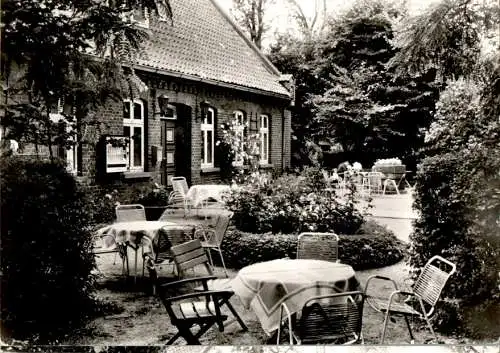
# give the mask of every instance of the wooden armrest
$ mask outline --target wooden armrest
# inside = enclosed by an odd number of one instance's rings
[[[234,293],[235,292],[224,290],[219,290],[215,291],[208,291],[196,292],[190,293],[168,298],[165,298],[165,302],[169,304],[174,303],[172,302],[180,301],[192,298],[206,297],[209,296],[216,297],[220,297],[223,299],[227,299],[231,297]]]
[[[184,279],[168,283],[163,284],[159,286],[160,288],[164,289],[177,286],[182,285],[193,282],[203,282],[204,288],[209,280],[213,280],[219,278],[216,276],[202,276],[204,277],[199,277]]]

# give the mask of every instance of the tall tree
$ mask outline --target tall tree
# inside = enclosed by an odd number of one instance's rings
[[[317,140],[324,139],[341,144],[345,152],[364,163],[371,164],[377,158],[401,157],[410,165],[415,164],[417,150],[423,143],[423,128],[428,126],[432,117],[431,113],[437,97],[437,87],[433,86],[434,74],[431,70],[424,75],[398,75],[395,71],[386,67],[386,63],[396,54],[391,42],[393,35],[393,25],[405,13],[405,9],[400,9],[385,5],[381,2],[368,2],[361,0],[343,16],[331,22],[330,29],[325,38],[316,48],[315,72],[319,80],[324,82],[325,91],[311,96],[310,102],[313,106],[315,115],[310,131]]]
[[[236,21],[248,34],[252,42],[260,49],[262,48],[262,42],[264,34],[268,31],[270,27],[268,23],[266,23],[265,15],[269,5],[275,1],[273,0],[233,0],[233,7],[231,12]]]
[[[286,0],[290,9],[290,16],[296,23],[300,33],[305,41],[310,40],[315,36],[321,35],[327,22],[327,11],[326,0],[314,0],[314,12],[311,17],[306,15],[302,7],[297,0]]]
[[[394,45],[399,49],[397,53],[392,59],[390,64],[402,72],[411,74],[424,72],[432,67],[437,69],[439,79],[444,82],[448,78],[456,78],[472,74],[480,58],[482,38],[498,38],[498,26],[500,19],[500,4],[494,0],[479,1],[471,0],[443,0],[430,7],[420,15],[408,18],[395,31]]]
[[[133,23],[131,15],[134,11],[150,11],[171,20],[172,14],[168,0],[135,0],[89,1],[65,0],[60,1],[40,0],[5,0],[2,7],[2,34],[1,73],[4,86],[2,98],[2,125],[9,127],[10,137],[29,143],[45,145],[72,143],[67,129],[51,121],[50,114],[54,107],[63,102],[65,107],[63,114],[71,127],[69,134],[81,139],[85,127],[96,123],[88,120],[90,112],[109,98],[116,98],[129,93],[131,86],[142,86],[133,71],[134,58],[147,34]]]

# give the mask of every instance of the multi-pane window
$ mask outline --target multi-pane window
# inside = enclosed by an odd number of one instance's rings
[[[130,101],[132,100],[124,100],[123,111],[123,135],[129,137],[130,137],[129,151],[130,161],[130,171],[144,171],[144,123],[145,119],[144,114],[144,105],[142,101],[138,100]]]
[[[269,162],[269,116],[267,115],[261,115],[260,118],[260,126],[259,130],[260,140],[260,163],[263,164],[268,164]]]
[[[244,113],[241,111],[234,111],[233,114],[234,119],[237,123],[236,130],[236,135],[241,144],[239,147],[240,147],[240,151],[243,152],[245,135],[245,127],[246,123]],[[233,165],[239,166],[243,165],[244,160],[243,155],[242,153],[238,153],[236,156],[234,162],[233,160]]]
[[[214,135],[215,117],[215,113],[213,108],[208,108],[207,113],[203,120],[201,124],[201,139],[202,143],[201,160],[201,168],[209,168],[214,167]]]

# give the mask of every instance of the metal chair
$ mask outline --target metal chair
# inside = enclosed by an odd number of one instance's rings
[[[140,204],[128,204],[126,205],[118,205],[115,209],[117,222],[138,221],[146,221],[146,215],[144,206]]]
[[[97,235],[94,237],[93,254],[99,256],[105,254],[115,254],[114,265],[116,262],[116,255],[118,254],[122,261],[122,274],[128,274],[129,272],[127,253],[126,245],[116,243],[112,234],[104,234],[102,235]],[[126,264],[126,270],[124,269]]]
[[[350,344],[359,342],[363,343],[362,326],[362,322],[364,299],[364,294],[360,291],[347,292],[317,296],[309,299],[304,305],[301,312],[301,316],[298,321],[295,320],[286,304],[282,304],[280,310],[280,324],[277,334],[277,344],[280,344],[282,325],[288,328],[289,345],[298,344],[326,344],[330,343],[341,344]],[[286,318],[282,317],[285,312]]]
[[[168,205],[176,207],[182,207],[184,211],[184,217],[190,211],[191,207],[191,201],[186,196],[188,192],[189,188],[185,177],[171,177],[171,182],[173,190],[170,194],[168,200]]]
[[[365,186],[367,189],[369,194],[377,193],[377,194],[382,192],[382,180],[384,176],[383,173],[379,172],[368,172],[364,178],[362,183],[366,184]]]
[[[368,304],[375,310],[379,312],[385,312],[385,316],[381,340],[383,345],[388,322],[390,315],[403,315],[413,344],[414,338],[408,318],[409,317],[416,317],[425,320],[430,331],[437,340],[437,337],[430,322],[430,318],[433,313],[439,297],[449,278],[456,270],[455,264],[439,256],[433,256],[426,264],[413,286],[413,290],[409,291],[405,291],[399,290],[395,281],[387,277],[375,275],[368,278],[365,291]],[[370,296],[368,293],[369,285],[372,279],[378,279],[392,282],[395,289],[388,298],[381,298]],[[407,297],[405,301],[399,302],[394,301],[397,296]],[[410,305],[412,298],[414,303],[419,305]]]
[[[228,275],[221,248],[221,245],[226,232],[230,223],[233,213],[229,212],[230,213],[223,213],[218,215],[216,220],[215,227],[213,228],[204,227],[195,231],[194,237],[197,238],[202,239],[201,244],[204,249],[207,249],[207,251],[211,265],[214,266],[213,261],[211,254],[211,250],[218,251],[221,261],[226,277],[228,277]]]
[[[305,232],[298,235],[297,259],[312,259],[329,261],[334,262],[339,262],[338,257],[338,249],[339,237],[334,233]]]
[[[158,278],[158,270],[165,265],[173,265],[173,269],[175,270],[175,264],[173,261],[173,256],[171,250],[172,246],[173,246],[187,242],[193,239],[194,230],[194,226],[165,226],[159,229],[158,233],[152,243],[152,252],[147,252],[143,254],[143,276],[146,267],[148,270],[153,287],[153,294],[156,294],[156,286]]]

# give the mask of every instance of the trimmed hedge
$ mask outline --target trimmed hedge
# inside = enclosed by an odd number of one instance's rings
[[[231,227],[227,232],[222,245],[222,249],[227,267],[238,269],[255,263],[288,257],[296,258],[297,239],[298,235],[294,234],[274,234],[270,233],[260,234],[255,234],[243,232]],[[393,233],[379,226],[384,232],[377,231],[372,234],[346,235],[340,235],[339,250],[340,262],[351,265],[356,270],[360,270],[383,267],[394,264],[402,260],[405,254],[406,245],[395,237]]]

